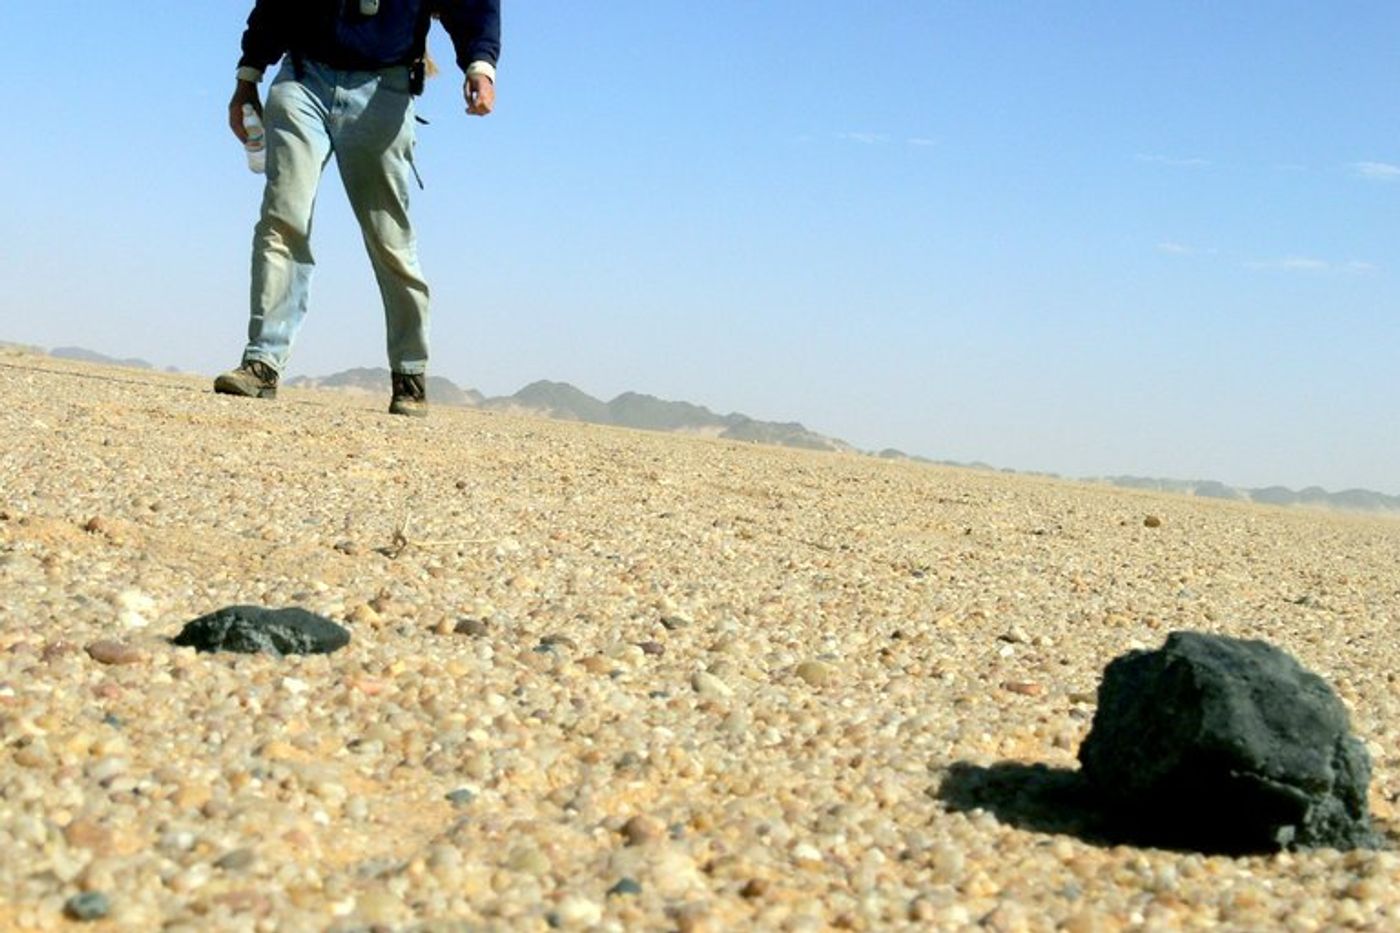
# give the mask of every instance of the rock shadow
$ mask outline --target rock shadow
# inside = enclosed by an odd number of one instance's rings
[[[1095,803],[1094,794],[1077,770],[1007,761],[985,767],[966,762],[955,762],[947,770],[936,795],[952,812],[966,812],[979,809],[992,813],[1000,822],[1030,831],[1074,836],[1092,844],[1108,846],[1125,843],[1122,833],[1113,833],[1108,814]]]
[[[1102,796],[1082,776],[1081,771],[1005,760],[988,767],[956,761],[947,770],[935,796],[952,812],[987,811],[1005,824],[1033,832],[1068,835],[1098,847],[1128,846],[1234,857],[1275,853],[1278,846],[1233,845],[1220,835],[1205,837],[1167,816],[1160,820],[1139,812],[1140,819],[1130,819],[1125,812],[1110,810],[1102,801]],[[1393,826],[1377,826],[1376,848],[1396,849]],[[1229,822],[1229,814],[1221,811],[1219,820]]]

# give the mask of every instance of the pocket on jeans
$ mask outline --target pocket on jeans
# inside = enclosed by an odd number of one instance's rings
[[[406,66],[396,66],[391,68],[384,69],[379,72],[379,88],[391,92],[411,96],[411,84],[410,69]]]
[[[269,87],[270,88],[287,81],[295,79],[295,69],[294,64],[290,55],[285,55]]]

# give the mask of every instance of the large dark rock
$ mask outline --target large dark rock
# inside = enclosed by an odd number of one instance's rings
[[[1223,853],[1269,852],[1281,848],[1327,846],[1345,849],[1376,844],[1366,805],[1371,761],[1362,743],[1350,734],[1347,710],[1329,686],[1283,651],[1266,643],[1178,631],[1157,651],[1132,651],[1112,661],[1105,670],[1092,729],[1079,751],[1083,777],[1106,810],[1115,830],[1151,844]]]
[[[299,608],[272,610],[254,606],[239,605],[224,608],[187,623],[173,641],[176,645],[193,647],[203,652],[224,651],[247,653],[265,652],[273,655],[330,653],[348,644],[350,637],[348,630],[326,618]]]

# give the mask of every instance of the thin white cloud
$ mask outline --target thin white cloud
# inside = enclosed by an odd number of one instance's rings
[[[1218,254],[1218,249],[1201,247],[1176,241],[1162,241],[1157,244],[1158,251],[1172,255],[1185,256],[1213,256]]]
[[[1259,270],[1314,272],[1326,271],[1332,265],[1324,260],[1309,257],[1291,256],[1273,259],[1251,261],[1246,263],[1247,268]]]
[[[925,137],[912,137],[907,140],[907,144],[914,147],[931,147],[937,145],[937,140]]]
[[[1371,263],[1358,260],[1336,262],[1313,257],[1299,256],[1290,256],[1273,259],[1245,262],[1246,268],[1261,271],[1269,271],[1311,273],[1351,273],[1362,274],[1376,271],[1378,267]]]
[[[861,132],[840,132],[837,137],[843,140],[869,145],[883,144],[888,142],[890,138],[888,134],[881,133]]]
[[[1210,161],[1200,158],[1184,158],[1155,154],[1138,153],[1135,157],[1140,162],[1178,168],[1201,168],[1209,165]]]
[[[1353,168],[1361,177],[1373,180],[1388,181],[1395,181],[1400,180],[1400,165],[1390,163],[1370,161],[1353,163]]]

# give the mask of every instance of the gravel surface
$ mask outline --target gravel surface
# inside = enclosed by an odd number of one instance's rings
[[[395,930],[982,928],[1003,930],[1400,928],[1400,856],[1390,851],[1316,851],[1237,859],[1107,845],[1077,830],[1073,813],[1038,813],[1036,795],[1075,768],[1103,665],[1130,647],[1156,646],[1175,628],[1272,640],[1337,687],[1374,759],[1371,808],[1389,838],[1400,784],[1395,624],[1400,620],[1400,521],[1297,511],[448,409],[418,422],[330,392],[288,390],[274,403],[213,396],[203,378],[82,365],[4,350],[0,364],[0,929]],[[168,643],[186,621],[228,605],[303,606],[352,630],[349,647],[324,656],[200,655]],[[991,795],[983,808],[946,791],[950,775]]]

